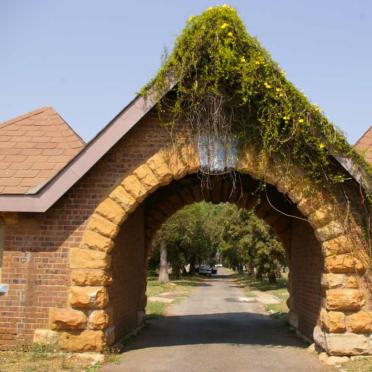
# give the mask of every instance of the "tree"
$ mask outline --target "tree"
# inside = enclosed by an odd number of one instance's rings
[[[196,265],[205,263],[210,264],[215,263],[217,255],[223,258],[225,265],[241,272],[245,269],[249,275],[255,274],[259,280],[265,277],[271,282],[275,282],[280,272],[280,268],[285,265],[285,252],[281,243],[276,240],[270,227],[255,216],[253,212],[244,209],[240,209],[235,205],[227,203],[215,205],[203,201],[184,208],[177,212],[166,221],[157,233],[154,242],[154,250],[151,265],[160,265],[159,281],[167,280],[166,275],[169,261],[172,268],[173,277],[180,277],[184,269],[185,265],[189,264],[192,273]]]
[[[160,260],[159,271],[159,275],[158,279],[160,283],[167,283],[169,282],[168,269],[167,250],[166,245],[164,240],[163,239],[160,243]]]

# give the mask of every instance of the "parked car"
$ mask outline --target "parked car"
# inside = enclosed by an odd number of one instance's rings
[[[209,265],[202,265],[200,266],[198,271],[200,275],[205,275],[210,277],[211,276],[213,272],[212,271],[212,267]]]

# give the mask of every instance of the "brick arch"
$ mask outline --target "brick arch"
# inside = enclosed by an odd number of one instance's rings
[[[79,247],[70,248],[71,285],[69,292],[68,307],[64,309],[50,309],[50,326],[54,330],[53,337],[57,337],[62,348],[74,351],[102,350],[104,346],[112,344],[115,339],[115,330],[112,324],[112,309],[109,304],[108,289],[112,282],[111,269],[111,251],[122,224],[135,209],[151,194],[160,187],[171,183],[197,171],[199,164],[197,155],[192,148],[163,151],[154,155],[120,180],[95,209],[87,224]],[[321,246],[325,264],[325,272],[322,277],[324,292],[322,308],[319,323],[314,332],[315,341],[331,354],[348,354],[349,347],[344,346],[345,337],[355,337],[355,350],[364,350],[368,341],[366,318],[372,314],[362,310],[366,300],[366,295],[360,287],[359,278],[364,272],[364,266],[351,255],[353,241],[344,231],[342,222],[335,217],[343,213],[337,210],[331,195],[326,195],[316,185],[304,180],[303,173],[299,168],[282,166],[279,162],[263,165],[252,148],[246,147],[237,163],[236,170],[241,173],[266,182],[288,197],[308,220]]]

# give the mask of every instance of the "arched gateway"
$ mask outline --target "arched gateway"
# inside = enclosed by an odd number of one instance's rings
[[[233,186],[229,175],[209,176],[208,188],[199,181],[200,155],[193,141],[175,147],[168,130],[161,125],[156,114],[156,100],[139,96],[131,103],[71,161],[37,192],[19,195],[0,195],[0,207],[5,224],[2,282],[8,285],[8,292],[0,297],[0,346],[11,346],[23,339],[56,343],[65,351],[101,351],[142,324],[146,302],[146,263],[153,234],[166,218],[185,205],[204,199],[216,202],[232,201],[245,208],[255,207],[256,214],[269,223],[285,245],[290,272],[289,293],[290,322],[304,336],[313,340],[331,355],[372,354],[371,332],[372,328],[371,296],[368,278],[368,260],[363,256],[368,243],[360,238],[364,211],[360,202],[364,191],[352,175],[346,185],[349,203],[340,202],[340,187],[326,188],[304,176],[307,171],[297,163],[285,164],[274,156],[268,164],[260,160],[261,154],[248,142],[241,147],[234,161],[235,182]],[[345,173],[345,169],[335,160],[336,166]],[[267,187],[258,188],[262,181]]]

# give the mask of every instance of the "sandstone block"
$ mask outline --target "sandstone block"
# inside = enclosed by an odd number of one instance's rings
[[[97,214],[94,214],[90,220],[88,225],[89,229],[99,234],[107,237],[111,237],[116,236],[117,232],[118,232],[119,226],[118,225],[113,223],[104,217],[101,216]]]
[[[157,188],[159,186],[159,182],[157,177],[156,177],[151,169],[147,164],[143,164],[134,171],[134,173],[148,192],[150,192]]]
[[[71,271],[71,280],[73,285],[80,286],[106,286],[111,285],[112,281],[112,277],[110,273],[104,270],[94,269],[87,270],[81,269],[75,269]]]
[[[99,204],[95,212],[104,217],[110,221],[115,224],[119,224],[122,222],[125,215],[125,212],[121,206],[115,201],[109,197],[106,198],[106,199]]]
[[[123,181],[121,185],[136,201],[136,202],[140,202],[146,197],[147,193],[147,191],[140,181],[137,177],[133,175],[128,175]]]
[[[341,333],[345,331],[346,330],[345,323],[345,317],[344,313],[340,312],[336,312],[332,311],[328,312],[324,309],[321,310],[320,318],[323,329],[324,329],[328,332],[335,333]]]
[[[65,332],[61,332],[59,339],[59,347],[63,350],[74,352],[102,351],[105,345],[105,339],[103,331],[99,330],[85,330],[80,332],[75,331]]]
[[[304,180],[305,176],[303,170],[298,167],[292,166],[286,167],[288,166],[283,166],[282,160],[278,160],[273,163],[275,164],[270,163],[268,169],[272,169],[276,173],[280,173],[282,176],[278,181],[276,185],[278,191],[287,194],[294,188],[296,188],[299,184],[299,180],[301,180],[301,185],[303,185],[302,181]]]
[[[70,251],[70,268],[75,269],[106,269],[110,267],[111,263],[111,256],[103,252],[91,249],[71,248]]]
[[[245,174],[250,174],[254,177],[257,178],[259,171],[258,173],[257,164],[258,166],[257,157],[252,152],[252,150],[247,147],[241,152],[241,155],[238,160],[236,166],[237,171],[242,173]]]
[[[175,150],[171,150],[163,153],[163,157],[164,161],[165,162],[172,173],[174,179],[179,179],[183,177],[188,173],[188,169],[187,162],[182,162],[180,154],[176,148]]]
[[[346,280],[346,284],[345,284],[347,288],[359,288],[359,281],[357,276],[353,275],[349,275]]]
[[[306,216],[308,216],[315,212],[320,206],[318,201],[316,200],[316,196],[310,195],[305,191],[304,191],[302,197],[297,206],[300,211]]]
[[[122,185],[118,185],[110,194],[110,198],[116,201],[124,210],[127,214],[131,212],[138,206],[139,202],[122,187]]]
[[[88,322],[88,327],[91,329],[95,329],[95,330],[99,329],[103,329],[107,327],[110,321],[110,316],[109,311],[105,310],[95,310],[89,315]]]
[[[109,237],[101,235],[101,234],[91,230],[87,229],[84,233],[81,244],[81,247],[84,248],[90,249],[97,250],[109,253],[112,249],[114,244],[112,240]],[[89,227],[90,229],[90,224]]]
[[[328,272],[337,273],[363,273],[365,269],[362,263],[358,259],[354,257],[350,254],[337,254],[339,255],[330,256],[326,257],[325,262],[325,267]]]
[[[158,154],[156,154],[150,158],[146,163],[151,169],[158,178],[159,185],[162,186],[167,184],[171,182],[173,176],[171,171],[166,164],[162,156]]]
[[[362,292],[356,289],[347,289],[341,288],[343,289],[330,289],[326,291],[326,306],[328,310],[339,310],[343,311],[348,310],[358,310],[364,305],[365,301]]]
[[[328,273],[322,275],[322,279],[321,281],[322,287],[327,288],[333,288],[344,287],[347,280],[347,276],[344,274],[340,274]]]
[[[85,314],[81,311],[76,310],[68,308],[51,308],[49,314],[49,318],[50,324],[52,329],[56,330],[61,329],[84,329],[86,325],[87,319]]]
[[[355,333],[365,333],[369,334],[372,333],[372,312],[362,311],[357,312],[346,317],[346,324],[347,326],[349,331]]]
[[[37,329],[34,331],[33,342],[33,343],[45,345],[57,345],[59,336],[59,333],[55,331],[47,329]]]
[[[76,308],[89,309],[89,308],[94,309],[102,309],[107,305],[108,301],[108,290],[104,287],[88,287],[72,286],[70,289],[70,303],[72,307]]]
[[[331,222],[333,217],[334,217],[334,212],[331,206],[324,206],[317,209],[307,217],[310,223],[314,228],[318,228],[322,227]]]
[[[299,185],[298,185],[294,187],[288,192],[288,195],[292,202],[296,204],[299,204],[300,202],[304,197],[304,193],[302,187]]]
[[[194,173],[197,172],[200,166],[200,162],[198,153],[195,145],[185,145],[181,150],[181,156],[183,160],[184,163],[186,163],[188,170],[188,174]]]
[[[322,242],[330,240],[335,238],[343,234],[344,230],[344,228],[339,222],[333,221],[322,227],[315,230],[315,234],[318,239]]]
[[[343,235],[339,236],[339,237],[323,242],[322,245],[323,254],[326,256],[335,255],[344,253],[348,253],[352,252],[353,246],[352,242],[351,241],[347,236]]]
[[[325,339],[326,337],[327,353],[330,355],[342,356],[361,355],[367,355],[369,352],[369,337],[364,335],[359,335],[351,333],[334,334],[330,333],[331,334],[326,334]]]

